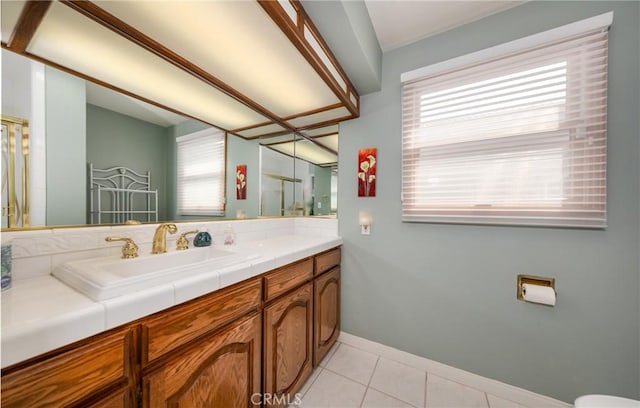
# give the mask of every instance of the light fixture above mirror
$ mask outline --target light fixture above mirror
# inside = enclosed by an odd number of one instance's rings
[[[251,138],[296,132],[302,134],[311,129],[332,125],[359,116],[359,98],[355,89],[298,1],[281,0],[277,1],[208,1],[80,2],[20,1],[2,2],[2,47],[43,62],[136,98],[212,125],[244,138]]]

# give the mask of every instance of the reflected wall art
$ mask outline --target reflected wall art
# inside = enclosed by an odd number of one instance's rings
[[[246,177],[246,165],[238,165],[236,169],[236,198],[239,200],[245,200],[247,192]]]

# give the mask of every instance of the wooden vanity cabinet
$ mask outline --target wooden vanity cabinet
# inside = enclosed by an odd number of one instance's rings
[[[61,348],[2,370],[2,407],[88,407],[93,408],[150,407],[221,407],[276,406],[297,403],[296,394],[312,371],[335,342],[339,334],[340,276],[340,248],[335,248],[203,296],[120,327]]]
[[[315,278],[313,283],[314,299],[314,366],[317,366],[336,341],[339,335],[340,329],[340,272],[341,248],[336,248],[315,256]]]
[[[295,394],[302,386],[312,371],[313,365],[313,291],[312,281],[314,266],[312,257],[301,261],[288,265],[267,273],[264,277],[265,299],[263,331],[264,337],[263,389],[265,406],[285,406],[296,401]]]
[[[134,327],[125,327],[94,336],[69,347],[65,347],[2,371],[2,394],[1,399],[2,407],[60,407],[64,406],[85,407],[135,407],[136,371],[136,332]]]
[[[135,399],[130,388],[128,387],[120,388],[108,393],[100,398],[75,404],[72,406],[79,408],[109,408],[132,407],[137,406],[137,403],[134,404]]]
[[[260,403],[259,393],[261,389],[262,333],[260,308],[262,304],[262,280],[258,277],[228,287],[143,319],[140,324],[142,335],[141,353],[142,369],[142,407],[245,407],[255,405],[250,399],[256,393],[255,402]]]
[[[258,406],[260,402],[261,354],[261,319],[259,314],[254,312],[229,325],[217,332],[205,336],[189,345],[186,349],[171,353],[168,359],[158,368],[142,377],[142,407],[157,407],[192,408],[197,407],[218,408]]]
[[[313,365],[313,290],[312,283],[308,282],[292,292],[277,299],[264,308],[264,361],[263,390],[265,397],[265,406],[285,406],[295,401],[295,394],[302,386],[312,371]]]

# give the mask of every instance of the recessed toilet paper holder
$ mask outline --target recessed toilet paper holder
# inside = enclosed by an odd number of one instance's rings
[[[555,278],[537,276],[529,275],[517,275],[517,300],[525,301],[523,294],[523,285],[526,284],[535,285],[553,288],[555,292]]]

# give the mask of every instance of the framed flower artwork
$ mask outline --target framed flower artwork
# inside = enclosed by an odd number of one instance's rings
[[[237,165],[236,170],[236,198],[239,200],[245,200],[246,198],[247,189],[246,170],[247,165]]]
[[[358,197],[375,197],[376,191],[377,148],[369,148],[367,149],[360,149],[358,153]]]

